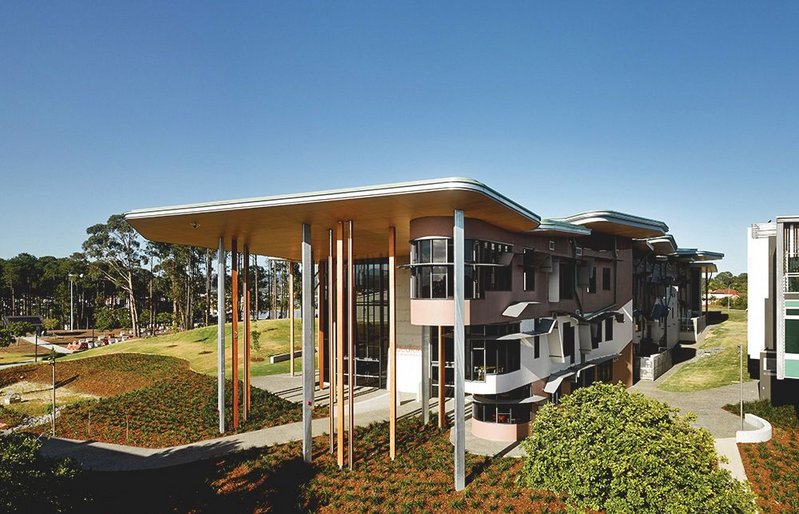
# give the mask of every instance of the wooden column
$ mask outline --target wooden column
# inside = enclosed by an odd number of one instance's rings
[[[329,250],[327,266],[328,292],[327,296],[328,300],[327,317],[328,327],[329,371],[330,375],[329,381],[330,385],[329,392],[329,426],[330,448],[331,455],[335,450],[335,437],[336,431],[335,420],[336,364],[336,343],[334,285],[334,253],[333,230],[328,230],[329,242]]]
[[[354,264],[353,241],[353,223],[350,219],[348,223],[347,280],[347,300],[348,306],[347,310],[348,318],[347,329],[348,349],[348,434],[349,466],[351,470],[353,467],[354,443],[354,398],[355,376],[355,356],[354,335],[356,316],[355,312],[354,289]]]
[[[293,299],[294,299],[294,266],[291,261],[287,261],[289,270],[288,299],[289,320],[290,326],[290,374],[293,378],[295,374],[294,366],[295,348],[295,335]]]
[[[389,313],[389,354],[388,358],[389,362],[389,397],[390,401],[389,405],[390,437],[390,458],[394,461],[396,454],[396,431],[397,409],[397,389],[396,362],[397,358],[396,343],[396,328],[395,271],[395,262],[396,238],[395,227],[389,227],[388,247]]]
[[[239,318],[238,263],[238,252],[236,239],[233,239],[231,256],[232,262],[231,276],[232,292],[232,359],[231,363],[232,369],[232,396],[232,405],[233,411],[232,418],[233,430],[238,429],[239,425],[239,402],[238,379],[238,367],[239,363],[238,354],[238,322]]]
[[[446,400],[445,393],[445,348],[443,334],[443,327],[437,327],[438,331],[438,382],[439,386],[438,391],[438,424],[439,428],[444,429],[446,426],[446,408],[445,404]]]
[[[337,257],[336,266],[336,341],[337,345],[336,358],[337,420],[337,462],[340,469],[344,466],[344,343],[345,338],[344,331],[344,289],[343,285],[344,279],[343,256],[344,252],[343,245],[343,222],[338,222],[336,226],[336,253]]]
[[[250,408],[250,360],[251,326],[250,271],[249,260],[250,262],[249,247],[244,245],[243,266],[244,313],[244,380],[243,409],[243,420],[247,420]]]
[[[324,367],[326,354],[324,340],[325,340],[326,326],[327,321],[324,306],[325,269],[320,262],[318,269],[318,295],[317,299],[318,311],[318,355],[319,385],[320,391],[325,389],[325,374]]]

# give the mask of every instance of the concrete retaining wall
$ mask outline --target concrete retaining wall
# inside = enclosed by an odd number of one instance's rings
[[[768,421],[752,414],[747,413],[744,418],[745,422],[756,427],[755,430],[740,430],[736,432],[736,443],[760,443],[768,441],[772,438],[772,426]]]
[[[655,380],[672,367],[672,357],[670,349],[660,353],[643,357],[637,357],[635,365],[639,367],[641,380]]]

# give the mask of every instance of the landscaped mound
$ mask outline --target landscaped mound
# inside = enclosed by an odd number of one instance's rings
[[[538,412],[532,427],[532,435],[522,444],[528,455],[525,461],[523,477],[530,486],[566,493],[580,506],[610,512],[661,513],[746,513],[754,511],[753,497],[743,484],[734,479],[728,471],[719,468],[713,440],[709,432],[691,427],[692,418],[677,416],[677,410],[639,394],[631,394],[621,385],[596,384],[579,390],[563,399],[560,405],[547,405]]]
[[[77,392],[100,396],[110,396],[135,390],[150,385],[155,381],[174,376],[189,371],[188,361],[179,359],[152,355],[132,354],[113,354],[72,361],[56,361],[56,387],[66,387]],[[0,370],[0,388],[21,381],[36,382],[46,384],[52,384],[52,368],[50,364],[44,363],[13,367]]]
[[[217,406],[217,383],[215,378],[191,371],[186,361],[170,357],[136,354],[113,354],[56,364],[57,382],[79,391],[104,397],[97,400],[86,400],[62,407],[57,422],[56,436],[74,439],[89,439],[99,441],[148,447],[161,447],[179,445],[219,436]],[[241,424],[240,431],[253,430],[301,420],[301,405],[290,402],[263,390],[251,388],[252,409],[248,421]],[[43,381],[44,375],[52,372],[49,364],[6,370],[0,378],[8,383],[17,380]],[[232,381],[226,384],[226,426],[230,428],[232,419]],[[49,425],[29,428],[32,433],[50,433]]]

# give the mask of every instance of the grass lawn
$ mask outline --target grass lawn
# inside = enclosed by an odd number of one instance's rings
[[[674,392],[688,392],[713,388],[739,382],[739,356],[737,346],[742,343],[744,355],[744,379],[749,380],[749,376],[746,368],[747,314],[745,310],[739,310],[731,309],[729,313],[729,318],[720,324],[709,327],[704,342],[696,347],[698,351],[702,350],[717,349],[717,353],[700,358],[683,366],[657,386],[661,389]]]
[[[63,408],[56,424],[56,436],[76,439],[85,439],[149,447],[161,447],[183,444],[219,436],[216,397],[216,378],[190,370],[187,361],[172,357],[138,354],[112,354],[70,361],[58,361],[56,366],[57,404]],[[248,431],[301,420],[301,405],[284,400],[273,394],[256,388],[251,388],[252,409],[248,420],[238,431]],[[48,364],[38,364],[0,370],[0,385],[5,391],[21,384],[38,384],[46,394],[51,382],[52,367]],[[39,392],[35,390],[22,396],[25,402],[6,407],[1,417],[11,421],[25,414],[42,414],[30,399]],[[232,382],[227,381],[227,427],[231,425]],[[50,426],[31,427],[28,431],[34,434],[49,433]],[[328,411],[316,408],[315,414],[322,416]],[[46,408],[49,403],[45,398],[40,407]],[[97,397],[86,399],[86,394]],[[19,411],[24,408],[32,412]]]
[[[214,325],[181,332],[148,338],[138,339],[72,354],[61,359],[65,361],[118,353],[138,353],[176,357],[188,361],[192,370],[202,373],[215,376],[217,363],[217,327]],[[260,350],[251,347],[251,376],[269,375],[289,372],[289,361],[273,364],[269,364],[269,355],[289,352],[289,334],[290,324],[287,318],[277,320],[262,320],[252,323],[252,329],[260,333]],[[231,374],[231,324],[226,324],[226,374]],[[295,351],[301,350],[301,319],[295,319]],[[244,324],[239,324],[239,348],[243,367],[243,346]],[[295,370],[301,370],[301,358],[295,358]]]
[[[0,348],[0,365],[20,362],[33,361],[36,354],[36,346],[20,339],[17,342],[12,344],[7,347]],[[49,350],[42,348],[40,348],[38,353],[39,359],[48,354]]]
[[[388,457],[388,424],[382,423],[356,429],[355,470],[339,471],[334,456],[327,451],[327,436],[314,438],[314,462],[308,466],[301,459],[301,442],[293,443],[239,453],[224,458],[169,469],[128,473],[87,473],[84,482],[91,485],[93,500],[83,508],[92,512],[107,512],[119,508],[119,498],[125,497],[125,508],[132,512],[327,512],[521,512],[537,513],[566,511],[564,503],[553,493],[529,489],[516,481],[522,465],[522,460],[509,458],[497,459],[466,455],[467,490],[460,492],[453,491],[453,451],[447,432],[442,433],[432,424],[424,425],[415,418],[398,421],[398,456],[393,463]],[[148,494],[128,494],[134,489]]]
[[[749,482],[757,496],[757,502],[760,512],[769,513],[792,513],[799,512],[799,481],[796,474],[799,469],[799,424],[795,411],[792,406],[772,407],[766,402],[759,401],[744,403],[744,411],[757,415],[772,422],[773,438],[767,443],[738,445]],[[725,406],[727,410],[738,414],[738,404]]]

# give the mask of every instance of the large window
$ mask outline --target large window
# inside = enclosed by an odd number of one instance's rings
[[[799,318],[785,318],[785,353],[799,354]]]
[[[613,330],[614,324],[613,326],[614,321],[613,317],[609,317],[605,319],[605,341],[611,341],[614,337]]]
[[[597,272],[596,267],[592,267],[590,271],[589,280],[587,289],[587,293],[596,293],[597,289]]]
[[[799,224],[790,223],[786,223],[783,230],[784,246],[784,264],[783,268],[785,280],[784,287],[784,292],[799,292]]]
[[[568,358],[572,364],[575,362],[575,327],[569,322],[565,322],[562,324],[563,352],[564,358]]]
[[[559,265],[559,286],[560,300],[570,300],[574,298],[575,276],[575,264],[571,261],[561,261]]]
[[[602,267],[602,289],[606,291],[611,290],[611,269],[607,267]]]
[[[520,340],[496,340],[501,336],[519,331],[519,323],[476,326],[467,327],[466,356],[466,379],[472,381],[484,381],[486,375],[511,373],[520,369]]]
[[[473,402],[473,416],[475,420],[486,422],[508,424],[516,424],[530,422],[532,410],[530,403],[520,403],[520,401],[528,397],[530,392],[530,386],[528,385],[517,389],[504,393],[487,397],[481,397]]]
[[[534,250],[530,249],[524,249],[523,254],[523,269],[524,291],[535,291],[535,277],[534,254]]]
[[[454,257],[452,239],[433,238],[413,241],[411,249],[412,283],[412,299],[450,298],[454,295],[452,273]],[[512,258],[512,246],[501,243],[472,240],[466,240],[464,251],[465,266],[464,275],[465,298],[482,298],[485,291],[512,290],[512,269],[510,265]]]

